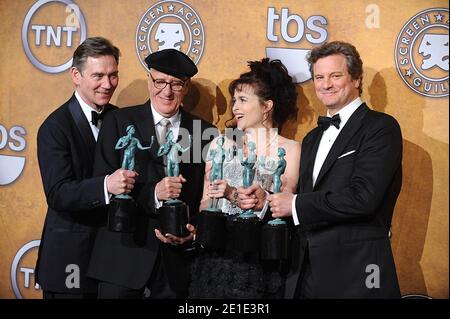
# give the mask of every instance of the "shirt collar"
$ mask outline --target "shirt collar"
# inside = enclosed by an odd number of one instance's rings
[[[81,97],[77,91],[75,91],[75,96],[79,103],[83,112],[85,115],[89,123],[90,122],[91,124],[92,120],[92,113],[90,112],[94,111],[98,113],[102,113],[100,112],[98,112],[93,108],[86,103]],[[102,110],[103,112],[103,109]]]
[[[150,102],[154,123],[155,126],[165,117],[158,113],[155,109],[151,103]],[[170,122],[172,127],[174,127],[179,123],[181,114],[180,113],[179,109],[178,112],[176,114],[169,118],[167,118]]]
[[[340,126],[341,130],[346,123],[359,106],[363,103],[360,97],[357,97],[357,98],[344,107],[335,114],[339,114],[340,120],[341,118]],[[329,111],[327,111],[327,116],[332,117],[329,113]]]

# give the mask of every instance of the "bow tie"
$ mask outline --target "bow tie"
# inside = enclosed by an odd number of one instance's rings
[[[102,120],[106,112],[105,111],[104,109],[102,113],[97,113],[96,111],[92,111],[92,119],[91,121],[94,126],[97,126],[98,122]]]
[[[341,121],[339,114],[337,114],[332,117],[320,116],[319,117],[317,123],[320,128],[324,131],[328,129],[330,125],[334,125],[338,130],[340,126],[339,125]]]

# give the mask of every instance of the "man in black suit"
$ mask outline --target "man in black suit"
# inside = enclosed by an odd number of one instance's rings
[[[189,279],[189,251],[193,235],[182,238],[160,233],[157,209],[165,199],[177,198],[185,202],[189,207],[191,221],[195,224],[195,217],[202,196],[204,165],[202,150],[217,134],[217,130],[210,124],[188,113],[181,108],[182,101],[188,91],[191,77],[197,73],[197,68],[190,58],[183,53],[172,48],[153,53],[145,59],[149,69],[148,84],[150,100],[141,105],[124,108],[110,113],[105,119],[99,141],[95,159],[94,175],[108,174],[120,167],[121,153],[115,150],[115,144],[120,137],[125,134],[127,126],[134,125],[136,130],[135,135],[143,145],[150,145],[152,136],[156,136],[157,140],[148,151],[138,151],[135,155],[136,170],[138,174],[135,187],[131,193],[137,204],[137,230],[133,233],[124,233],[108,231],[107,227],[102,227],[98,232],[88,271],[88,275],[101,281],[99,285],[99,298],[142,298],[146,287],[150,290],[150,298],[187,298]],[[170,129],[175,139],[180,138],[179,144],[184,149],[189,146],[189,135],[193,136],[193,146],[182,155],[189,156],[179,164],[180,176],[165,177],[163,157],[157,157],[158,147],[164,143],[164,139]],[[189,231],[193,231],[194,227],[189,225]]]
[[[74,51],[73,64],[70,72],[72,80],[76,88],[74,95],[64,104],[49,115],[38,131],[37,144],[39,165],[48,207],[36,265],[36,282],[42,286],[44,298],[54,299],[63,298],[95,298],[97,291],[96,283],[85,276],[97,227],[105,217],[101,208],[109,202],[108,193],[119,194],[130,192],[134,182],[135,172],[122,170],[111,172],[110,176],[93,176],[92,172],[95,146],[101,122],[97,119],[114,107],[109,102],[118,84],[118,74],[119,50],[106,39],[97,37],[87,39]]]
[[[399,125],[393,117],[371,110],[361,100],[363,69],[359,54],[353,45],[342,42],[330,42],[312,50],[308,58],[317,96],[327,108],[328,117],[319,117],[319,126],[307,134],[302,143],[298,194],[283,193],[271,195],[269,199],[273,217],[284,217],[292,215],[296,229],[293,241],[293,257],[291,269],[286,282],[285,298],[400,298],[398,282],[390,244],[389,235],[394,206],[401,188],[402,174],[402,138]]]

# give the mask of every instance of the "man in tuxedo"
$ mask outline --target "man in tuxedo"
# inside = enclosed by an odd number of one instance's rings
[[[85,276],[97,227],[105,217],[101,209],[109,202],[108,193],[119,194],[130,192],[134,182],[135,172],[123,170],[112,171],[110,176],[93,176],[92,172],[95,146],[101,122],[101,118],[105,113],[114,108],[109,102],[118,84],[119,49],[111,44],[109,40],[99,37],[87,38],[75,51],[70,74],[76,90],[70,99],[48,116],[38,131],[37,146],[39,165],[48,207],[39,250],[36,268],[36,282],[42,286],[44,298],[54,299],[67,298],[91,298],[97,295],[96,283]]]
[[[135,186],[131,194],[137,205],[136,230],[132,233],[108,231],[107,227],[102,227],[98,232],[88,271],[88,275],[99,280],[99,298],[142,298],[146,287],[150,292],[150,298],[186,298],[188,293],[190,252],[194,228],[191,224],[187,226],[191,234],[183,238],[159,232],[158,209],[166,199],[178,198],[188,204],[191,223],[195,223],[195,218],[202,195],[204,168],[204,161],[201,155],[204,148],[217,134],[217,130],[210,124],[188,113],[181,107],[183,99],[188,92],[191,78],[197,73],[197,67],[187,55],[175,49],[167,49],[150,54],[145,60],[148,67],[148,87],[150,99],[144,104],[125,108],[112,112],[105,118],[96,153],[94,169],[94,175],[106,175],[120,167],[121,153],[115,150],[116,141],[125,133],[127,125],[134,125],[136,130],[135,135],[143,145],[150,145],[151,139],[154,135],[157,140],[148,151],[138,151],[135,155],[135,169],[138,174]],[[190,141],[189,134],[193,137],[192,147],[183,154],[184,159],[179,163],[180,175],[169,177],[164,176],[165,159],[157,155],[160,145],[165,145],[165,136],[173,136],[184,150],[189,147]]]
[[[353,45],[342,42],[330,42],[312,50],[308,58],[317,96],[327,108],[327,117],[319,117],[319,126],[307,134],[302,143],[299,187],[296,195],[287,192],[271,195],[269,201],[273,217],[284,217],[292,215],[296,229],[292,244],[293,248],[292,266],[286,281],[285,298],[400,298],[398,282],[389,239],[389,234],[394,206],[400,191],[402,179],[402,138],[399,125],[394,118],[386,114],[373,111],[361,100],[363,69],[359,54]]]

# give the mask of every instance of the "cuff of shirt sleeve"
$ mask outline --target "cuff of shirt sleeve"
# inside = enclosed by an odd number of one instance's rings
[[[298,218],[296,208],[296,199],[298,195],[294,195],[291,205],[292,215],[293,221],[295,226],[298,226],[300,224]]]
[[[107,206],[110,202],[110,199],[112,195],[113,194],[109,194],[107,190],[107,186],[106,182],[107,178],[109,175],[106,175],[104,179],[104,184],[103,182],[104,188],[104,193],[105,203]]]
[[[155,209],[157,209],[161,207],[162,207],[163,203],[163,201],[159,201],[156,194],[156,190],[155,188],[154,197]]]
[[[269,203],[267,199],[266,199],[263,207],[261,211],[259,212],[255,212],[259,219],[264,219],[264,217],[268,209]],[[266,192],[266,198],[271,195],[270,194],[268,191],[264,191]]]

